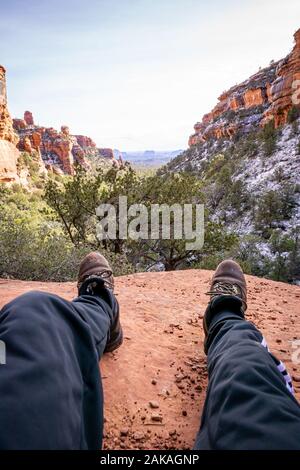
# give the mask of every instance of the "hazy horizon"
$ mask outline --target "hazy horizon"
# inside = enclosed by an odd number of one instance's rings
[[[68,125],[72,134],[88,135],[101,147],[109,147],[125,152],[137,152],[146,150],[165,151],[185,149],[194,124],[217,103],[217,97],[226,89],[246,79],[262,67],[285,56],[293,46],[293,34],[299,26],[300,9],[299,0],[287,0],[284,5],[278,0],[245,0],[242,4],[236,0],[213,0],[209,2],[198,0],[92,0],[85,4],[80,0],[54,0],[50,2],[11,0],[1,6],[0,26],[2,34],[0,62],[7,70],[8,108],[13,117],[21,117],[26,109],[32,112],[37,123],[58,128],[62,125]]]

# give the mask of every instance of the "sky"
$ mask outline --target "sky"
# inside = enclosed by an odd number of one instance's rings
[[[69,126],[71,133],[87,135],[93,138],[99,147],[111,147],[124,151],[185,149],[194,124],[217,103],[217,99],[224,90],[245,79],[270,62],[284,57],[293,47],[293,34],[300,26],[300,4],[299,0],[164,0],[0,0],[0,62],[7,70],[8,105],[12,117],[21,117],[26,109],[32,111],[36,123],[48,127]]]

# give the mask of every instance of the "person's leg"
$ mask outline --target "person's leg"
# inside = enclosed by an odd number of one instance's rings
[[[88,302],[85,296],[91,296],[102,304],[104,303],[105,308],[109,315],[110,319],[110,325],[108,330],[105,347],[103,352],[110,352],[121,346],[123,339],[123,335],[120,321],[119,306],[116,298],[114,295],[114,280],[111,268],[107,260],[99,252],[92,252],[84,258],[80,265],[77,284],[79,298],[74,300],[74,304],[77,310],[81,312],[86,321],[91,322],[90,316],[86,314],[86,310],[85,306]],[[83,302],[83,308],[80,306]]]
[[[245,320],[244,313],[247,307],[246,300],[246,292],[243,277],[232,262],[225,261],[217,270],[212,285],[212,298],[204,315],[204,329],[206,333],[205,350],[207,356],[209,381],[200,429],[196,438],[195,449],[300,449],[300,407],[293,395],[291,380],[281,363],[269,353],[262,335],[253,324]],[[230,284],[235,285],[237,291],[230,293]]]
[[[6,365],[0,366],[0,420],[1,424],[0,449],[100,449],[102,442],[103,420],[103,394],[98,362],[104,351],[116,349],[122,342],[122,334],[119,322],[118,304],[111,290],[107,289],[100,278],[93,276],[92,283],[86,282],[80,286],[79,296],[72,303],[52,294],[32,291],[15,299],[4,307],[0,313],[0,339],[6,343]]]

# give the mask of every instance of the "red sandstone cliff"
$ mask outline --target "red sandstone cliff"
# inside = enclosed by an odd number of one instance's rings
[[[232,138],[237,132],[241,131],[246,133],[266,124],[269,120],[274,120],[275,128],[287,122],[288,113],[292,107],[300,105],[300,28],[294,35],[295,45],[291,53],[281,61],[273,62],[267,67],[261,70],[242,83],[233,87],[221,95],[217,104],[210,113],[204,115],[201,121],[194,125],[195,133],[189,137],[189,146],[198,144],[212,138],[218,139],[223,138]]]
[[[279,62],[276,72],[277,77],[270,87],[269,100],[271,104],[265,114],[264,122],[268,122],[270,119],[274,119],[275,127],[277,127],[286,123],[289,110],[294,106],[300,106],[300,28],[294,35],[295,45],[291,53],[286,58]]]
[[[12,120],[8,111],[7,104],[5,68],[0,65],[0,182],[12,182],[18,180],[17,169],[17,163],[19,155],[19,152],[16,147],[19,139],[16,133],[14,132]]]
[[[64,174],[74,174],[74,164],[77,163],[88,169],[92,166],[90,160],[98,157],[113,161],[113,151],[110,149],[98,149],[94,141],[89,137],[82,135],[71,135],[68,126],[61,126],[60,132],[53,128],[42,127],[35,124],[32,113],[26,110],[23,119],[13,119],[13,126],[19,137],[19,141],[17,145],[19,150],[27,152],[32,155],[33,153],[38,156],[40,163],[48,170]]]
[[[24,119],[13,119],[14,128],[19,136],[18,149],[32,154],[35,152],[40,157],[41,165],[44,165],[49,170],[53,169],[57,172],[61,171],[62,173],[73,174],[74,170],[74,162],[77,161],[88,169],[89,165],[85,158],[85,152],[78,142],[75,136],[71,135],[67,126],[61,126],[60,132],[52,128],[47,128],[35,125],[32,114],[28,110],[24,114]]]

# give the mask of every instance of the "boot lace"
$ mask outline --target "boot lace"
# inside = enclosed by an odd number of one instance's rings
[[[99,277],[103,279],[104,281],[104,286],[113,291],[114,285],[111,279],[112,279],[112,271],[108,270],[104,270],[104,271],[99,272],[89,275],[85,276],[78,285],[78,288],[88,279],[90,278]],[[96,284],[98,283],[93,283],[92,282],[91,287],[96,287]]]
[[[220,281],[215,283],[210,291],[207,292],[206,295],[210,295],[212,299],[217,296],[222,295],[226,295],[241,296],[241,291],[239,286],[235,284]]]

